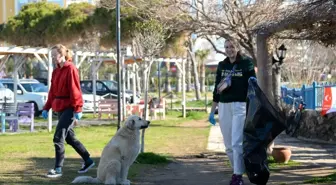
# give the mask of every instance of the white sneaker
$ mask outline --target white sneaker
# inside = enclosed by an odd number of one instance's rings
[[[46,176],[49,178],[57,178],[62,176],[62,172],[60,171],[54,170],[56,169],[53,169],[49,170]]]

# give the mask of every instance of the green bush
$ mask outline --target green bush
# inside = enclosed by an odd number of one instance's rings
[[[319,184],[320,183],[331,183],[336,181],[336,172],[334,173],[333,174],[321,177],[315,177],[309,180],[306,180],[305,183]]]
[[[136,161],[137,163],[144,164],[165,164],[171,161],[166,158],[168,157],[163,156],[150,152],[146,153],[140,153],[137,158]]]

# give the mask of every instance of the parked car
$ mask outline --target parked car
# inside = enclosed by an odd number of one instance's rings
[[[35,80],[37,80],[41,83],[42,83],[47,86],[48,86],[48,79],[44,78],[35,78]]]
[[[99,80],[97,80],[96,83],[96,95],[98,95],[103,97],[106,99],[108,98],[117,99],[118,95],[118,93],[117,89],[110,89],[103,81]],[[92,88],[93,81],[91,80],[84,80],[80,82],[81,88],[91,93],[93,93],[93,86]],[[125,93],[126,102],[129,103],[131,103],[133,99],[131,94],[127,93]],[[122,98],[122,95],[121,96]]]
[[[35,115],[35,116],[39,116],[43,109],[43,107],[47,99],[48,88],[45,85],[34,79],[20,79],[18,80],[17,89],[17,101],[20,102],[30,102],[34,103]],[[14,92],[14,80],[12,79],[0,79],[0,82],[7,88]]]
[[[13,91],[9,90],[11,89],[5,88],[5,87],[1,82],[0,85],[0,103],[13,103],[14,101],[14,95]]]
[[[111,89],[115,91],[116,92],[117,92],[118,84],[118,82],[117,81],[109,80],[101,80],[105,85],[109,87],[109,89]],[[134,100],[133,95],[133,91],[128,89],[126,89],[125,92],[127,94],[131,97],[131,101],[129,102],[133,103]],[[136,93],[136,102],[139,102],[141,97],[141,94],[137,92]]]
[[[82,109],[83,112],[93,112],[94,110],[94,101],[93,94],[82,88],[81,87],[82,93],[82,95],[84,103]],[[104,99],[102,96],[96,95],[96,110],[98,106],[98,101]]]
[[[101,80],[103,83],[111,89],[113,89],[117,90],[118,86],[118,82],[113,80]],[[128,89],[127,89],[124,91],[128,94],[133,95],[133,91]],[[137,98],[139,98],[140,100],[141,95],[140,93],[136,92],[136,94]]]

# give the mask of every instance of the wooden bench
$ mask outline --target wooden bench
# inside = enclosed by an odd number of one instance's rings
[[[116,116],[118,113],[118,103],[117,99],[105,99],[103,100],[99,100],[98,105],[98,118],[101,119],[103,113],[104,114],[108,114],[108,118],[111,119],[111,114],[113,119],[115,114]]]
[[[118,103],[117,99],[106,99],[102,100],[99,100],[98,105],[98,118],[101,119],[103,113],[104,114],[108,114],[108,118],[111,119],[111,116],[113,120],[114,119],[114,115],[117,115],[118,113]],[[137,105],[131,104],[127,104],[126,107],[126,116],[131,115],[138,115],[142,117],[143,106],[141,105],[135,104]],[[123,116],[122,118],[121,116],[121,120],[124,120]],[[121,105],[122,107],[122,104]],[[121,113],[122,115],[122,112]]]

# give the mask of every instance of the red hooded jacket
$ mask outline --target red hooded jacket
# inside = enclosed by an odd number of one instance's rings
[[[82,96],[77,68],[74,65],[71,60],[66,61],[62,67],[59,66],[52,72],[51,87],[48,95],[48,99],[43,109],[48,111],[51,107],[55,112],[61,112],[70,107],[74,108],[74,112],[82,112],[83,101]]]

